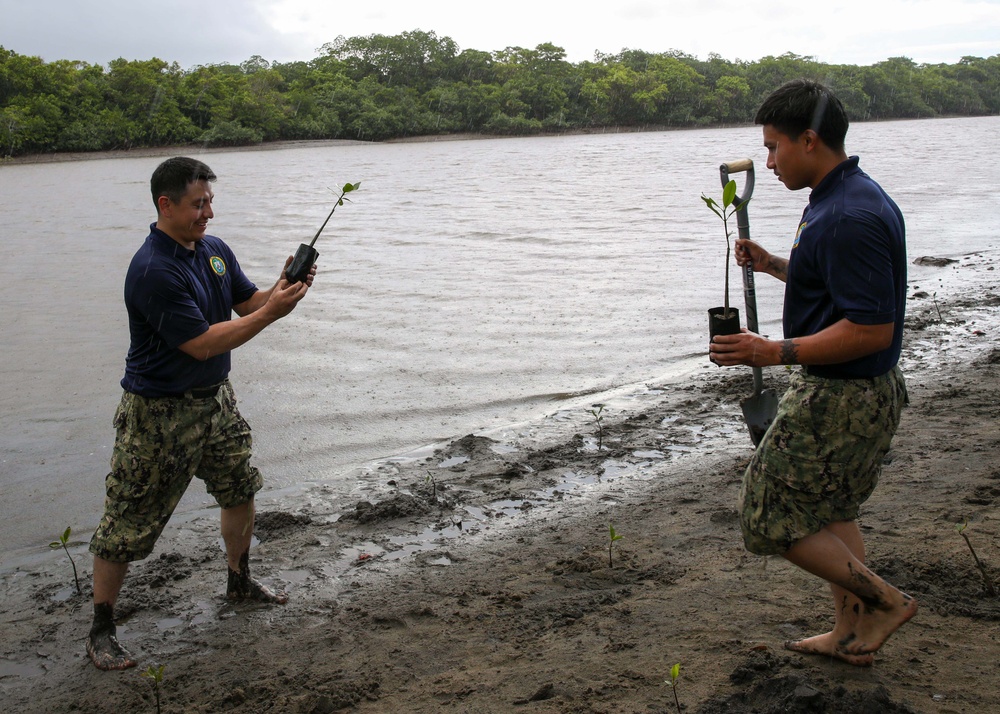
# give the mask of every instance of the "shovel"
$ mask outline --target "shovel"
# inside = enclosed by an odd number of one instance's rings
[[[748,426],[753,444],[757,447],[777,413],[778,397],[772,389],[763,389],[762,370],[758,367],[752,367],[754,393],[741,401],[743,415]],[[729,182],[731,173],[746,172],[746,178],[742,194],[735,198],[738,231],[739,239],[750,239],[747,206],[753,192],[754,182],[754,172],[753,161],[748,158],[721,164],[720,169],[721,182],[724,187]],[[742,270],[746,311],[746,322],[748,330],[755,333],[759,331],[758,326],[753,265],[748,261]]]

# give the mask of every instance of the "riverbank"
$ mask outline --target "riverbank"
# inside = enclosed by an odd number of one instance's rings
[[[233,607],[224,600],[224,562],[216,540],[215,513],[202,511],[172,523],[153,556],[133,568],[119,601],[120,639],[140,658],[140,667],[126,672],[100,673],[88,663],[83,646],[90,619],[90,563],[81,540],[71,544],[85,594],[76,595],[66,554],[54,551],[0,572],[4,638],[0,648],[0,703],[5,711],[152,711],[152,682],[139,674],[150,665],[165,665],[161,694],[164,712],[622,712],[675,711],[669,668],[681,663],[677,696],[687,712],[1000,712],[1000,598],[991,595],[955,525],[962,523],[993,581],[1000,585],[1000,428],[1000,347],[995,336],[1000,296],[990,256],[972,255],[949,267],[969,292],[946,298],[916,288],[910,300],[904,362],[911,398],[883,476],[861,519],[873,567],[919,600],[921,609],[865,669],[783,651],[781,641],[828,629],[832,604],[821,583],[776,558],[751,557],[742,549],[735,509],[737,487],[751,447],[737,402],[751,390],[749,370],[711,370],[679,385],[651,385],[639,409],[550,416],[565,423],[564,433],[539,441],[526,432],[465,436],[431,452],[366,464],[383,485],[369,500],[338,511],[328,507],[321,484],[298,500],[259,513],[254,565],[261,579],[290,593],[287,607]],[[766,383],[780,389],[783,370],[769,369]],[[609,523],[623,539],[610,544]]]
[[[475,133],[457,133],[400,137],[376,142],[348,139],[279,140],[256,144],[233,146],[212,146],[193,144],[86,152],[63,152],[47,154],[33,154],[9,157],[0,157],[0,168],[4,165],[51,163],[74,161],[186,155],[196,156],[237,151],[273,151],[298,148],[318,148],[330,146],[406,143],[419,143],[449,141],[462,141],[582,135],[625,134],[649,132],[684,131],[709,128],[724,129],[743,124],[727,124],[708,127],[677,127],[652,125],[639,127],[625,126],[611,126],[522,135],[502,135]]]

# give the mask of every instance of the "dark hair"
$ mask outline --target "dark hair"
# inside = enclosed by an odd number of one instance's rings
[[[766,98],[755,116],[755,124],[772,126],[780,132],[796,140],[806,129],[812,129],[827,146],[836,151],[842,151],[849,124],[843,105],[830,89],[815,81],[804,79],[797,79],[785,83]]]
[[[154,171],[151,177],[150,186],[153,201],[159,211],[158,200],[159,196],[167,196],[172,202],[177,203],[187,192],[189,184],[196,181],[205,180],[210,182],[215,181],[217,177],[207,165],[200,161],[186,157],[173,157],[162,162]]]

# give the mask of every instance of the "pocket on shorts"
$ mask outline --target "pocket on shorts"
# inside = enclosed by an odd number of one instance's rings
[[[899,423],[902,409],[907,397],[905,383],[897,369],[892,373],[870,381],[852,381],[846,391],[848,406],[846,413],[847,429],[851,434],[867,442],[880,459],[888,450]]]
[[[795,375],[779,407],[778,416],[760,455],[766,466],[767,472],[809,501],[815,501],[837,492],[841,486],[841,477],[850,466],[845,461],[846,452],[854,449],[850,446],[859,440],[849,425],[853,402],[845,383],[806,377]]]

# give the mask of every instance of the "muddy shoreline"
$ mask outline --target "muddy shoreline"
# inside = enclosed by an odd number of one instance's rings
[[[304,496],[259,509],[253,565],[258,576],[292,596],[287,607],[232,606],[223,599],[225,563],[217,541],[215,513],[201,512],[173,522],[151,557],[133,568],[119,601],[120,638],[141,660],[136,670],[102,674],[89,665],[82,647],[90,620],[90,565],[81,538],[72,545],[85,594],[76,596],[66,555],[55,551],[0,570],[4,636],[0,649],[0,705],[6,711],[153,712],[152,682],[139,673],[151,664],[164,664],[163,712],[673,712],[669,668],[682,664],[677,693],[685,712],[1000,712],[1000,598],[990,595],[955,524],[964,523],[980,558],[1000,585],[1000,378],[1000,345],[995,337],[1000,298],[989,255],[964,258],[958,269],[978,279],[975,290],[949,298],[916,293],[910,300],[904,362],[911,398],[879,486],[860,519],[875,569],[920,600],[921,610],[864,669],[784,651],[780,642],[829,628],[831,607],[822,584],[776,558],[758,558],[743,551],[735,511],[736,490],[751,449],[738,401],[751,391],[750,370],[713,370],[676,385],[651,385],[641,408],[608,410],[599,423],[585,412],[566,416],[563,436],[540,443],[525,432],[471,434],[422,454],[370,463],[381,487],[349,507],[324,502],[321,483]],[[766,370],[767,385],[781,390],[783,370]],[[624,538],[609,545],[609,523]]]

